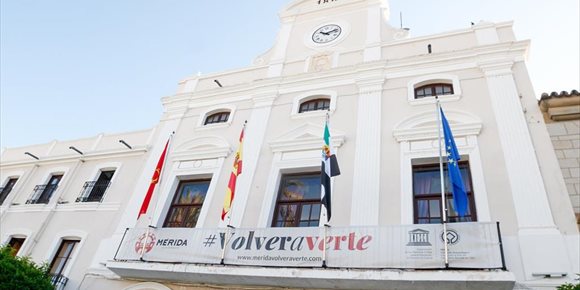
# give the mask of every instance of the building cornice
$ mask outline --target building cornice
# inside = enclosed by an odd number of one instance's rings
[[[129,157],[136,156],[144,154],[148,151],[148,147],[142,146],[144,147],[137,147],[130,150],[126,149],[114,150],[101,151],[89,152],[85,152],[82,156],[76,155],[65,155],[44,157],[39,160],[23,160],[4,162],[0,163],[0,167],[4,169],[8,169],[13,167],[17,167],[29,165],[47,165],[51,164],[67,162],[71,162],[79,160],[83,162],[88,161],[108,158],[117,157]]]

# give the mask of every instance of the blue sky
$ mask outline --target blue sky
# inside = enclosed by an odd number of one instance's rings
[[[94,136],[100,133],[116,133],[154,127],[161,115],[160,98],[174,93],[179,80],[198,73],[208,73],[244,67],[250,64],[254,58],[269,49],[274,41],[279,27],[278,12],[289,0],[198,1],[186,0],[109,0],[89,1],[67,0],[52,1],[32,0],[0,0],[0,147],[14,147]],[[469,22],[513,20],[517,39],[532,39],[528,67],[537,96],[543,92],[579,89],[579,5],[577,0],[440,0],[436,1],[414,0],[391,0],[391,25],[399,26],[399,12],[403,12],[404,26],[411,28],[411,37],[470,27]]]

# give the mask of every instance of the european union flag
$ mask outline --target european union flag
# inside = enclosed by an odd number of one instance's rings
[[[447,158],[448,173],[449,179],[451,184],[455,210],[461,218],[467,214],[468,202],[467,196],[460,170],[457,162],[461,159],[454,140],[450,127],[442,109],[440,109],[443,130],[444,134]]]

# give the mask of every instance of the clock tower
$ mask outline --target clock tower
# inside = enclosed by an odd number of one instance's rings
[[[387,0],[295,0],[285,7],[280,14],[281,27],[272,49],[255,59],[255,65],[269,65],[268,77],[273,77],[300,72],[287,66],[306,61],[303,72],[323,70],[344,65],[352,65],[358,63],[376,61],[384,58],[380,45],[400,39],[407,38],[408,30],[394,28],[388,24],[389,16],[389,6]]]

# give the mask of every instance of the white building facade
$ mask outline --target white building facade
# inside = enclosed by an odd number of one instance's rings
[[[72,247],[78,258],[64,252],[63,275],[69,278],[66,289],[199,289],[208,284],[223,287],[280,287],[364,289],[511,289],[515,287],[552,288],[569,280],[579,271],[578,230],[564,180],[524,64],[530,42],[516,40],[510,23],[480,23],[465,29],[411,39],[407,30],[388,25],[389,8],[386,0],[294,1],[280,11],[281,27],[274,46],[245,69],[188,78],[180,82],[176,95],[163,98],[164,115],[155,129],[114,137],[123,141],[135,137],[128,147],[114,139],[115,148],[103,149],[103,162],[84,160],[98,153],[105,137],[80,143],[10,149],[3,151],[1,169],[3,186],[11,188],[2,206],[2,240],[27,237],[18,255],[30,255],[37,261],[54,261],[61,248]],[[460,164],[469,197],[469,216],[459,219],[450,208],[449,265],[444,264],[439,181],[439,144],[434,94],[438,95],[452,128],[462,159]],[[328,228],[320,223],[320,161],[323,128],[327,111],[331,124],[331,145],[337,154],[342,174],[333,179],[332,219]],[[246,122],[243,146],[243,172],[238,177],[230,219],[219,219],[240,132]],[[101,174],[115,170],[104,198],[87,203],[75,201],[74,190],[87,180],[98,182]],[[167,139],[171,139],[162,174],[146,214],[136,219]],[[58,188],[44,205],[45,193],[27,196],[38,178],[47,187],[59,173]],[[48,152],[37,160],[23,154],[32,151]],[[25,203],[30,198],[43,201],[42,205]],[[129,167],[122,180],[120,168]],[[72,236],[77,243],[62,244]]]

